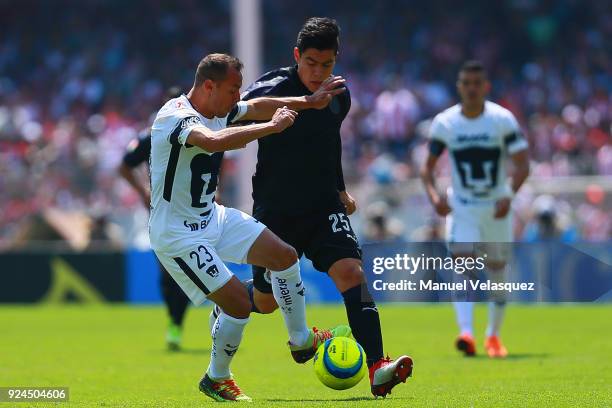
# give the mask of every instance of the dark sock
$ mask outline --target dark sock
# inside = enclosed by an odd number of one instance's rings
[[[162,289],[163,295],[172,323],[179,326],[182,326],[189,300],[182,290],[171,277],[168,276],[163,282]]]
[[[183,321],[186,314],[186,310],[190,299],[182,298],[174,298],[174,297],[169,300],[167,304],[169,313],[171,317],[171,319],[174,324],[182,327]]]
[[[356,340],[363,348],[366,354],[368,367],[371,367],[374,363],[383,358],[383,347],[382,336],[378,311],[374,302],[365,283],[349,289],[342,293],[343,296],[349,324]]]
[[[249,280],[242,281],[242,282],[245,286],[248,292],[250,301],[252,306],[251,311],[251,312],[256,313],[261,313],[259,309],[257,307],[254,300],[254,284],[253,279],[249,279]]]

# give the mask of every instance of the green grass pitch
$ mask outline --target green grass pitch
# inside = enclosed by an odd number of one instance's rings
[[[411,354],[415,362],[413,377],[397,387],[386,400],[373,400],[366,378],[351,390],[335,391],[324,387],[315,377],[311,363],[301,366],[293,363],[285,345],[286,337],[280,314],[265,316],[253,315],[233,364],[233,372],[243,390],[254,399],[253,407],[295,406],[308,407],[472,407],[513,406],[555,407],[612,406],[612,306],[510,306],[502,336],[512,356],[503,361],[492,361],[482,355],[483,332],[486,320],[486,306],[477,306],[475,319],[480,356],[470,359],[459,356],[453,348],[456,329],[451,305],[386,305],[380,306],[386,352],[393,356],[403,353]],[[183,353],[165,352],[164,336],[167,319],[163,307],[94,306],[88,307],[5,307],[0,307],[0,386],[70,386],[70,403],[57,406],[94,406],[185,407],[208,406],[215,404],[197,391],[197,382],[209,363],[210,339],[207,331],[209,307],[190,309],[187,316]],[[343,305],[308,307],[308,320],[311,325],[328,326],[346,321]],[[54,405],[50,403],[19,403],[17,407]]]

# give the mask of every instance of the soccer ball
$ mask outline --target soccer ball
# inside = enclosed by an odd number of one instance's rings
[[[356,385],[364,376],[367,370],[366,358],[363,349],[357,342],[352,339],[344,337],[337,337],[327,340],[317,350],[314,357],[314,364],[315,372],[320,381],[326,386],[336,390],[341,390],[348,389]]]

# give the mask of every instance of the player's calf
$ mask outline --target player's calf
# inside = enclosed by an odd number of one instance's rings
[[[259,313],[264,314],[268,314],[273,312],[278,309],[278,305],[272,293],[265,293],[261,292],[255,288],[253,290],[253,302],[255,306],[259,311]]]

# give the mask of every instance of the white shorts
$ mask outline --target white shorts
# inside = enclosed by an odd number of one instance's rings
[[[201,304],[207,296],[226,284],[233,275],[224,262],[246,263],[249,250],[266,226],[247,214],[233,208],[229,208],[215,203],[214,210],[211,215],[207,226],[201,230],[181,232],[180,238],[176,239],[176,231],[171,234],[172,238],[167,245],[156,245],[154,251],[159,260],[174,279],[188,296],[195,305]]]
[[[449,247],[453,253],[475,253],[479,255],[486,253],[489,260],[498,260],[502,261],[508,259],[509,245],[495,245],[495,243],[507,243],[512,242],[512,217],[511,212],[504,218],[498,219],[494,217],[495,207],[495,202],[491,201],[480,203],[465,203],[451,198],[450,204],[452,211],[446,218],[446,238],[449,243]]]

